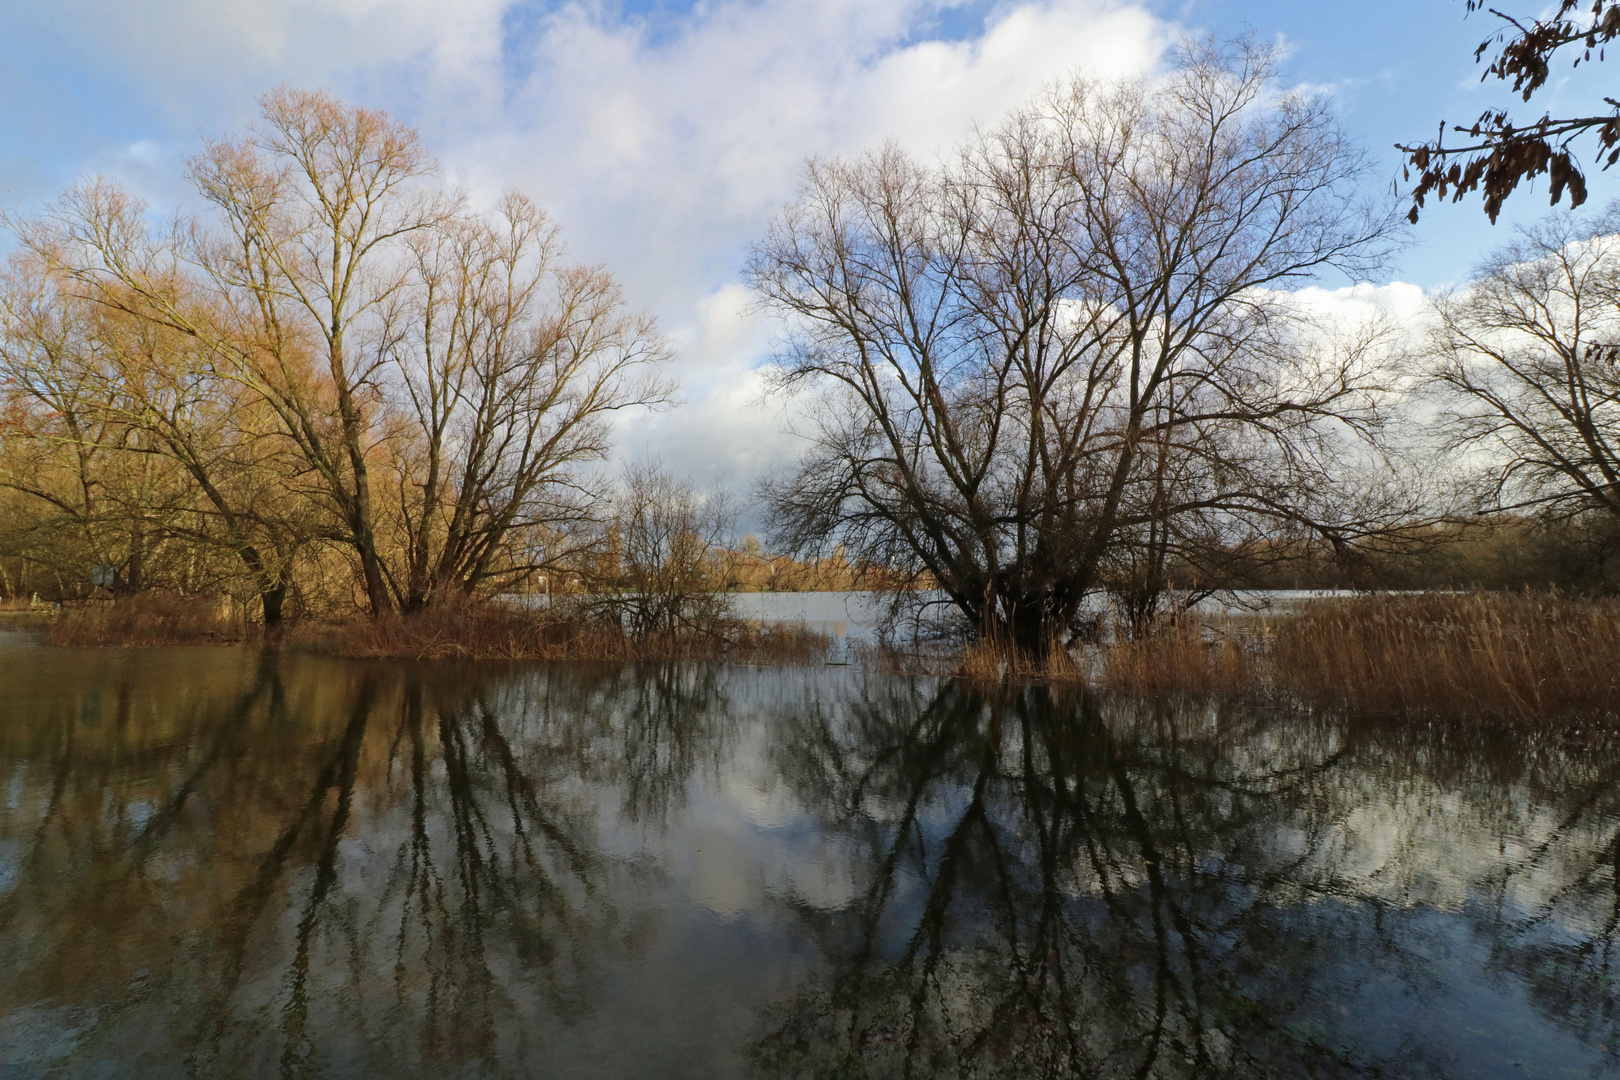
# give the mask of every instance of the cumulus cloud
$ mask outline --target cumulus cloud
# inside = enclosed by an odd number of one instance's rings
[[[1325,327],[1335,327],[1347,332],[1377,326],[1384,330],[1384,350],[1392,354],[1409,352],[1420,346],[1420,338],[1428,323],[1431,308],[1428,294],[1419,286],[1401,281],[1378,285],[1365,282],[1333,289],[1313,286],[1295,291],[1292,296],[1317,323]]]
[[[535,184],[584,243],[632,271],[660,293],[684,290],[695,277],[712,288],[735,272],[736,250],[791,193],[806,156],[853,151],[891,138],[924,153],[950,146],[977,120],[992,121],[1044,85],[1078,66],[1105,76],[1143,70],[1156,61],[1166,29],[1140,8],[1096,0],[1055,0],[1004,9],[966,41],[909,40],[933,4],[836,0],[815,6],[787,0],[706,6],[675,34],[654,36],[647,26],[606,20],[587,8],[570,6],[548,18],[525,60],[530,72],[512,92],[501,127],[458,145],[455,155],[473,168]]]
[[[959,41],[918,36],[937,9],[930,3],[838,0],[814,6],[786,0],[706,5],[670,32],[610,19],[583,5],[563,8],[542,21],[522,61],[528,69],[504,107],[504,123],[455,142],[450,154],[473,189],[516,182],[556,209],[577,251],[610,263],[676,335],[688,404],[680,412],[640,422],[629,443],[660,441],[656,450],[696,474],[741,479],[783,459],[794,447],[774,411],[754,407],[762,388],[754,370],[768,353],[769,333],[755,322],[735,281],[748,245],[778,208],[792,197],[806,157],[854,152],[892,139],[923,155],[946,151],[976,122],[992,122],[1050,82],[1078,68],[1102,77],[1145,71],[1158,61],[1170,29],[1140,7],[1103,0],[1054,0],[1001,7]]]
[[[792,193],[807,156],[853,152],[892,139],[922,154],[947,151],[976,121],[989,122],[1076,67],[1102,77],[1144,71],[1156,64],[1171,30],[1139,4],[1110,0],[1036,0],[963,8],[958,0],[724,0],[654,17],[632,17],[588,1],[540,7],[516,0],[60,0],[54,5],[3,4],[8,22],[71,44],[85,63],[102,66],[150,102],[149,129],[97,152],[85,164],[122,175],[159,201],[177,190],[180,157],[200,131],[236,127],[253,113],[253,98],[277,82],[322,86],[359,103],[391,109],[417,125],[442,154],[446,174],[481,200],[512,186],[538,197],[564,227],[576,257],[609,265],[624,279],[633,302],[654,309],[675,342],[686,404],[679,412],[634,421],[624,440],[627,454],[661,454],[698,476],[745,478],[792,452],[775,412],[754,407],[762,390],[755,370],[768,354],[769,334],[752,316],[736,278],[748,244]],[[949,39],[937,33],[943,15],[959,27]]]

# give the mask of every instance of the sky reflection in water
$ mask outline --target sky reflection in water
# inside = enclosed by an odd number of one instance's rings
[[[1184,1077],[1619,1076],[1615,977],[1620,742],[1342,721],[1273,712],[1026,691],[987,698],[946,683],[826,671],[754,671],[690,667],[418,667],[223,650],[99,651],[0,651],[0,1076]]]

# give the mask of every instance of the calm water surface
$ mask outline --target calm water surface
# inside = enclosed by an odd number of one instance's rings
[[[832,637],[834,656],[841,656],[844,644],[873,644],[889,610],[888,596],[879,592],[741,592],[728,595],[733,611],[740,618],[799,625]],[[1246,613],[1289,614],[1316,600],[1356,594],[1331,590],[1243,590],[1206,597],[1197,604],[1197,609],[1216,616]],[[926,591],[912,595],[935,603],[920,610],[903,607],[900,619],[890,629],[903,639],[920,631],[949,634],[951,613],[942,593]],[[1088,598],[1088,607],[1097,612],[1106,610],[1106,596],[1095,594]],[[533,602],[513,597],[515,603]]]
[[[1306,714],[1026,692],[985,697],[945,683],[855,673],[670,667],[422,667],[213,649],[96,651],[0,647],[0,1077],[1603,1077],[1620,1075],[1615,943],[1620,927],[1620,741],[1338,721]]]

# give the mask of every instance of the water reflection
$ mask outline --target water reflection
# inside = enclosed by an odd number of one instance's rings
[[[5,838],[25,848],[0,908],[7,980],[4,1003],[14,1039],[71,1043],[80,1062],[138,1053],[147,1066],[219,1075],[400,1071],[445,1062],[503,1075],[534,1053],[529,1020],[575,1016],[588,1007],[600,956],[614,952],[618,927],[636,916],[632,867],[597,856],[588,739],[573,717],[614,711],[601,699],[593,709],[502,707],[500,685],[487,679],[297,661],[288,672],[268,656],[241,686],[170,704],[162,684],[133,671],[23,726],[8,716],[7,757],[13,768],[51,777],[47,789],[5,813]],[[605,695],[587,680],[565,687],[572,705]],[[110,724],[99,717],[107,698],[115,702]]]
[[[1179,1076],[1504,1075],[1524,1067],[1605,1075],[1614,1070],[1615,978],[1617,773],[1612,748],[1566,748],[1491,735],[1344,726],[1300,717],[1023,691],[987,700],[949,686],[915,702],[891,684],[845,712],[806,712],[785,744],[784,770],[825,829],[849,833],[871,873],[863,900],[842,913],[803,912],[833,964],[828,975],[783,1006],[756,1050],[762,1069],[785,1076]]]
[[[985,697],[951,685],[832,672],[752,672],[688,666],[455,668],[353,663],[227,650],[27,651],[0,656],[0,1075],[263,1076],[1468,1076],[1620,1074],[1613,947],[1620,918],[1620,744],[1337,721],[1332,718],[1025,691]]]

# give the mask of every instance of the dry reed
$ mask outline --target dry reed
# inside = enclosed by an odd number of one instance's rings
[[[1614,714],[1620,707],[1620,601],[1564,598],[1555,594],[1479,594],[1457,595],[1376,596],[1312,603],[1297,617],[1278,621],[1266,661],[1277,689],[1309,701],[1380,712],[1441,714],[1493,719],[1532,720],[1568,715]]]
[[[1103,646],[1085,646],[1074,652],[1056,646],[1040,657],[1019,653],[996,642],[980,641],[944,658],[925,654],[892,654],[886,667],[897,671],[948,675],[975,683],[1021,681],[1098,686],[1129,693],[1153,695],[1175,692],[1212,692],[1239,693],[1257,684],[1259,660],[1245,627],[1233,624],[1212,625],[1182,618],[1134,641]]]
[[[951,657],[945,665],[946,674],[977,683],[997,682],[1005,680],[1034,680],[1058,683],[1084,683],[1089,681],[1087,669],[1068,651],[1056,646],[1046,655],[1033,656],[1010,649],[998,642],[980,641]]]
[[[237,642],[248,636],[241,608],[212,597],[189,597],[153,592],[105,603],[69,608],[48,623],[44,637],[47,644],[67,646],[143,646]]]
[[[771,626],[737,620],[722,620],[703,631],[633,637],[608,619],[510,610],[493,604],[470,604],[465,606],[433,608],[406,616],[298,628],[289,643],[339,656],[423,660],[462,659],[532,659],[562,661],[724,660],[765,665],[823,662],[831,651],[828,637],[797,626]]]
[[[1136,694],[1157,695],[1173,692],[1218,693],[1242,697],[1265,684],[1254,628],[1229,620],[1210,623],[1183,617],[1137,639],[1094,650],[1090,667],[1093,681],[1108,688]]]
[[[981,643],[933,664],[934,672],[977,682],[1032,680],[1058,684],[1076,682],[1131,694],[1208,693],[1254,702],[1299,702],[1366,713],[1522,722],[1562,718],[1620,718],[1620,599],[1571,599],[1553,593],[1377,595],[1311,602],[1298,613],[1269,619],[1237,617],[1206,621],[1184,617],[1130,642],[1086,647],[1077,656],[1063,653],[1037,660],[1009,659],[1007,650]],[[909,656],[901,669],[926,671],[928,664]]]

